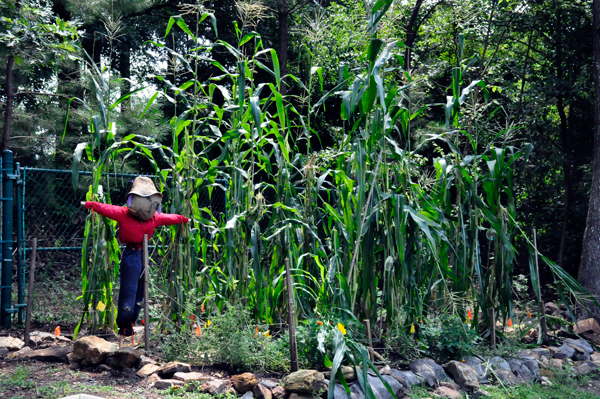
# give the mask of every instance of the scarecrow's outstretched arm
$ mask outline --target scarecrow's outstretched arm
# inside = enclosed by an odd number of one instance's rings
[[[118,206],[106,204],[90,201],[85,201],[85,209],[92,209],[93,211],[118,222],[122,222],[125,218],[127,214],[127,208],[122,206]]]
[[[176,214],[164,214],[155,214],[157,226],[170,225],[185,224],[189,222],[189,218]]]

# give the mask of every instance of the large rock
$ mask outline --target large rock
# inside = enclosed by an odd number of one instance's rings
[[[280,384],[279,381],[274,380],[270,379],[264,379],[260,381],[259,384],[263,385],[269,389],[272,390],[276,387],[281,385]]]
[[[6,361],[12,361],[21,359],[31,352],[32,352],[32,349],[28,346],[26,346],[21,349],[17,351],[13,352],[11,352],[3,359]]]
[[[383,383],[379,377],[368,375],[367,379],[376,399],[393,399],[394,397]],[[398,397],[401,392],[403,387],[401,383],[391,376],[384,375],[383,378],[390,387],[394,395]],[[364,399],[365,395],[359,383],[357,382],[350,385],[351,397],[353,399]],[[335,399],[347,399],[347,395],[344,388],[340,384],[336,384],[334,392]]]
[[[357,378],[355,368],[350,366],[346,366],[342,365],[340,369],[344,378],[347,382],[351,381],[355,381]],[[388,367],[390,366],[385,366]]]
[[[73,347],[73,361],[79,362],[84,366],[93,366],[104,362],[108,357],[113,355],[118,349],[117,345],[95,336],[88,336],[76,340]]]
[[[582,334],[591,332],[592,333],[600,334],[600,325],[594,318],[590,318],[578,322],[575,324],[574,329],[575,334],[582,335]]]
[[[36,350],[27,353],[25,356],[32,359],[44,362],[57,363],[69,363],[67,355],[71,352],[71,348],[66,346],[55,346],[44,349]]]
[[[156,389],[163,390],[168,389],[172,387],[183,387],[184,385],[183,381],[176,380],[170,379],[162,379],[155,382],[154,381],[154,386]]]
[[[157,372],[160,368],[160,367],[154,364],[145,364],[136,374],[137,376],[141,378],[145,378]]]
[[[450,378],[446,374],[443,368],[432,360],[427,358],[423,359],[419,359],[415,360],[410,363],[410,368],[413,373],[426,379],[428,384],[432,387],[436,385],[441,381],[450,381]]]
[[[168,378],[172,377],[175,373],[180,372],[191,372],[191,365],[179,362],[169,362],[161,367],[156,373],[162,378]]]
[[[494,373],[495,377],[500,381],[505,384],[512,385],[518,385],[523,383],[524,381],[516,377],[512,372],[512,371],[504,369],[498,369],[494,371]]]
[[[531,371],[523,364],[521,360],[514,359],[510,359],[509,362],[511,369],[517,376],[518,377],[525,381],[529,381],[533,379],[535,377]]]
[[[572,347],[578,351],[590,355],[595,352],[594,351],[594,350],[590,344],[586,340],[580,339],[574,340],[576,339],[565,339],[563,343]]]
[[[125,347],[120,349],[115,353],[111,356],[106,359],[106,365],[116,370],[119,370],[136,367],[139,363],[141,356],[141,351],[135,349],[131,347]]]
[[[203,385],[215,379],[203,373],[197,372],[178,372],[173,375],[173,379],[182,381],[185,383],[194,382],[200,385]]]
[[[291,373],[282,380],[283,385],[286,391],[298,393],[319,393],[327,389],[327,385],[325,383],[323,374],[315,370],[299,370],[299,371]]]
[[[471,367],[476,371],[478,376],[478,380],[480,384],[488,384],[489,382],[488,378],[489,374],[488,369],[486,365],[480,358],[472,356],[465,359],[465,364]]]
[[[540,369],[538,363],[534,358],[528,357],[524,357],[520,359],[523,365],[528,368],[531,373],[536,380],[540,380],[541,378],[541,374]],[[541,364],[542,363],[542,359],[545,359],[547,364],[548,364],[548,360],[544,356],[540,357],[540,359]]]
[[[561,359],[571,359],[575,356],[576,352],[576,350],[572,347],[568,345],[564,344],[556,350],[553,355],[554,358]]]
[[[17,351],[23,348],[25,345],[24,341],[14,337],[0,337],[0,347],[6,348],[9,351]]]
[[[207,383],[202,385],[201,390],[203,393],[207,393],[213,396],[223,393],[229,389],[232,385],[231,381],[219,380],[212,380]]]
[[[504,370],[511,371],[511,368],[509,363],[504,359],[500,357],[496,356],[489,359],[488,362],[489,366],[494,370],[498,370],[502,369]]]
[[[574,374],[578,376],[585,375],[598,372],[598,366],[594,363],[590,361],[583,361],[579,362],[576,362],[575,365]]]
[[[285,397],[287,394],[287,393],[283,387],[279,385],[271,389],[271,390],[273,398],[277,399],[281,399]]]
[[[68,338],[61,335],[57,336],[52,333],[37,331],[35,331],[30,333],[30,340],[34,343],[38,345],[44,342],[50,342],[61,341],[67,343],[72,341]]]
[[[558,312],[560,312],[560,308],[555,304],[552,302],[547,302],[545,305],[545,313],[549,315],[552,315]]]
[[[446,372],[450,375],[459,386],[464,389],[475,389],[479,388],[479,377],[477,372],[475,369],[463,362],[454,361],[450,361],[445,368]]]
[[[390,375],[394,378],[404,386],[410,388],[414,386],[423,384],[426,380],[425,378],[418,376],[411,371],[403,371],[392,369]]]
[[[243,394],[254,389],[258,383],[257,379],[255,375],[251,373],[242,373],[244,374],[235,375],[230,378],[233,385],[236,390],[241,394]]]
[[[148,364],[154,364],[154,366],[157,362],[153,359],[144,355],[143,354],[140,358],[139,367],[142,367]]]
[[[255,398],[258,399],[272,399],[272,391],[264,385],[262,384],[257,384],[253,389],[253,393]]]
[[[434,393],[437,397],[449,399],[459,399],[461,398],[461,394],[457,391],[448,387],[443,386],[439,386],[434,392]]]

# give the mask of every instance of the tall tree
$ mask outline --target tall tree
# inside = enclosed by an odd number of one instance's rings
[[[600,296],[600,0],[593,0],[593,18],[594,74],[595,102],[594,117],[595,117],[594,134],[594,151],[593,176],[586,225],[584,235],[581,261],[579,271],[578,280],[587,291],[598,299]],[[600,318],[600,308],[593,308],[593,313],[596,318]]]

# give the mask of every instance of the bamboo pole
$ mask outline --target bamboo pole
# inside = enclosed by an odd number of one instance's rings
[[[31,318],[31,311],[33,299],[34,281],[35,269],[36,265],[37,245],[37,238],[33,238],[31,258],[31,262],[29,276],[29,282],[27,302],[26,315],[25,341],[25,345],[30,345]]]
[[[285,257],[284,261],[286,273],[286,282],[288,294],[288,303],[289,325],[290,344],[291,372],[298,371],[298,357],[296,337],[295,324],[294,308],[293,293],[291,275],[289,264],[289,259]]]
[[[495,311],[493,307],[489,309],[490,325],[490,337],[492,350],[496,348],[496,333],[495,329],[496,325],[495,316]]]
[[[149,306],[148,302],[149,300],[148,290],[149,272],[148,247],[148,235],[144,233],[143,246],[143,256],[144,278],[144,329],[145,351],[146,356],[149,356],[150,352],[150,340],[149,323],[150,325]]]
[[[371,361],[374,361],[374,351],[372,341],[372,337],[370,321],[369,319],[365,319],[364,321],[368,340],[369,346],[369,354]]]
[[[541,288],[540,283],[540,279],[538,258],[537,241],[536,230],[534,227],[533,232],[533,236],[535,255],[535,261],[537,276],[538,276],[537,281],[539,295],[538,302],[538,314],[540,314],[541,334],[543,344],[548,344],[548,332],[546,320],[546,316],[542,298]]]

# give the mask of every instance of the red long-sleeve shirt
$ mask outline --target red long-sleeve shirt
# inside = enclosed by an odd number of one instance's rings
[[[142,243],[144,234],[148,234],[149,239],[154,232],[156,227],[167,225],[172,225],[188,223],[189,219],[181,215],[171,214],[155,213],[151,220],[146,221],[142,221],[129,214],[127,207],[123,206],[118,206],[89,201],[87,201],[85,207],[113,220],[117,221],[120,225],[119,237],[121,242],[127,244],[138,244]]]

